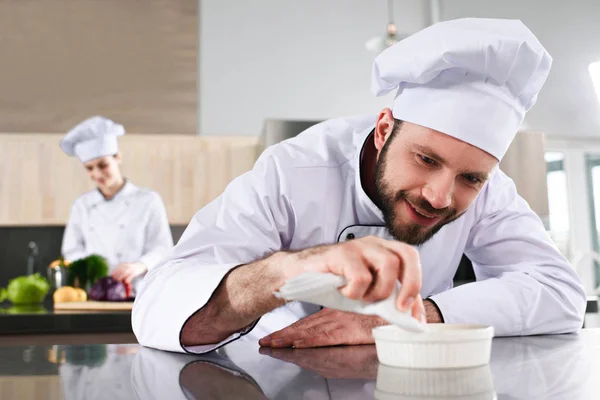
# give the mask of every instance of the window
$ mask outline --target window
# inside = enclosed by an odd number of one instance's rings
[[[547,167],[547,181],[549,209],[549,231],[550,235],[563,255],[567,258],[570,258],[569,233],[570,229],[569,212],[568,195],[566,173],[564,167],[564,154],[559,152],[548,152],[544,154]]]
[[[600,233],[600,155],[592,154],[586,154],[586,168],[588,175],[588,187],[590,190],[591,199],[590,203],[591,207],[590,213],[592,220],[592,243],[593,249],[596,253],[600,253],[600,240],[599,242]],[[595,286],[600,285],[600,264],[595,261]]]

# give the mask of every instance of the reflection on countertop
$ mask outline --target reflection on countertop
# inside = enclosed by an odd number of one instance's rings
[[[410,370],[387,367],[378,363],[374,346],[335,347],[300,350],[259,348],[256,343],[241,339],[207,355],[194,355],[170,353],[133,345],[104,345],[0,347],[0,398],[9,400],[25,398],[70,399],[98,399],[102,398],[129,399],[219,399],[223,398],[268,399],[429,399],[433,398],[468,399],[567,399],[572,400],[596,398],[600,390],[600,381],[594,379],[600,372],[600,330],[585,330],[576,335],[498,338],[493,341],[491,364],[476,368],[448,370]],[[44,392],[42,398],[34,394]]]

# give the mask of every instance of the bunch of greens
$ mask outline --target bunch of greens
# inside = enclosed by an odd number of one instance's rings
[[[74,261],[68,266],[67,283],[68,286],[84,288],[90,287],[99,279],[108,276],[109,268],[106,259],[101,256],[93,254],[87,257]]]

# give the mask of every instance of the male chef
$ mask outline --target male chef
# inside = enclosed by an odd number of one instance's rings
[[[145,277],[145,288],[135,301],[132,317],[133,329],[141,345],[170,351],[205,353],[248,334],[263,346],[297,348],[374,343],[371,328],[389,323],[381,318],[333,310],[302,302],[285,302],[273,295],[288,279],[307,271],[329,272],[346,277],[348,284],[339,290],[347,298],[374,301],[390,296],[398,280],[401,284],[396,307],[427,323],[463,323],[492,325],[497,336],[565,333],[576,331],[582,326],[586,300],[580,279],[549,238],[541,221],[517,193],[514,183],[497,167],[529,109],[533,106],[550,70],[552,58],[525,25],[517,20],[463,19],[434,24],[391,47],[375,58],[371,85],[377,96],[396,90],[392,107],[381,110],[378,115],[341,118],[325,121],[288,140],[265,149],[252,170],[233,180],[222,194],[195,215],[173,252]],[[478,281],[453,288],[453,278],[463,253],[471,260]]]

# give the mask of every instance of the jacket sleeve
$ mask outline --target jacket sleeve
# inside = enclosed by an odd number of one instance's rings
[[[206,304],[225,275],[236,266],[256,261],[288,245],[293,227],[291,208],[285,193],[285,182],[272,151],[268,148],[258,160],[252,170],[234,179],[220,196],[198,212],[193,218],[180,240],[166,259],[150,270],[144,279],[143,288],[136,298],[132,314],[132,326],[139,343],[145,346],[176,352],[185,351],[203,353],[214,349],[237,338],[252,329],[254,325],[234,334],[223,342],[205,346],[196,346],[192,349],[184,349],[180,342],[180,332],[187,319]]]
[[[76,201],[75,201],[72,206],[67,224],[63,235],[61,252],[63,257],[67,260],[74,261],[87,256],[88,255],[86,251],[84,237],[82,231],[83,205]]]
[[[470,232],[465,253],[472,262],[476,276],[477,282],[460,286],[431,297],[439,307],[446,323],[474,323],[494,326],[497,336],[548,334],[574,332],[582,327],[586,304],[586,297],[580,279],[574,269],[560,253],[545,230],[541,221],[524,200],[518,195],[513,181],[500,171],[496,171],[475,204],[476,221]]]
[[[159,194],[155,192],[151,192],[151,199],[149,205],[149,219],[146,228],[146,237],[144,245],[143,255],[139,261],[146,265],[148,269],[154,267],[167,253],[173,246],[173,241],[167,214],[163,201]]]

